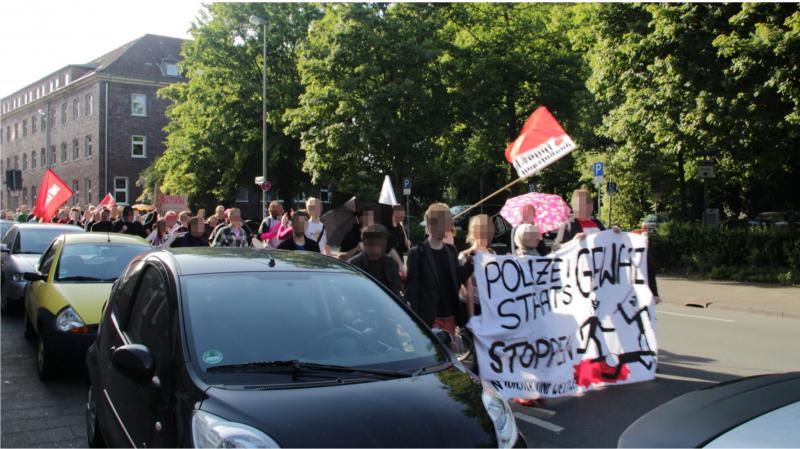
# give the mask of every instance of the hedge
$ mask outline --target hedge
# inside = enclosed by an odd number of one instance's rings
[[[785,228],[750,228],[730,229],[690,223],[669,222],[660,226],[650,235],[653,261],[659,273],[727,280],[777,283],[788,285],[800,285],[800,230]]]

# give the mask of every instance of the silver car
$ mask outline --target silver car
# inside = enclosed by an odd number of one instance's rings
[[[76,226],[60,224],[39,224],[35,223],[27,224],[18,223],[12,226],[3,237],[0,246],[0,265],[2,272],[2,282],[0,286],[0,306],[4,312],[8,306],[22,304],[27,283],[23,278],[24,272],[34,272],[37,263],[41,255],[56,236],[67,233],[85,232],[82,228]]]

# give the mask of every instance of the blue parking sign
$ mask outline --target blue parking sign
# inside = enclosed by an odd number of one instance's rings
[[[404,178],[403,183],[403,188],[406,189],[410,189],[412,186],[411,179],[409,178]]]
[[[601,162],[594,162],[593,167],[594,177],[600,177],[604,176],[604,162],[600,161]]]

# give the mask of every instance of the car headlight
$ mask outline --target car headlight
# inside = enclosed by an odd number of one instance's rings
[[[245,424],[231,422],[207,412],[196,410],[193,415],[192,422],[192,431],[194,447],[199,448],[279,448],[278,443],[261,431]]]
[[[518,436],[518,432],[513,412],[508,404],[489,384],[484,382],[483,384],[482,401],[495,427],[499,448],[509,448],[515,446]]]
[[[71,306],[67,306],[57,315],[56,322],[56,328],[62,332],[81,333],[88,333],[88,328],[86,325],[77,313]]]
[[[11,276],[11,280],[14,282],[21,282],[24,280],[23,273],[13,273]]]

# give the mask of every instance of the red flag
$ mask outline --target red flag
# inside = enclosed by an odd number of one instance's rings
[[[36,204],[33,213],[35,216],[43,218],[45,222],[49,222],[59,209],[73,194],[73,192],[66,183],[62,180],[49,168],[44,176],[41,184],[39,188]]]
[[[108,194],[98,203],[98,206],[101,206],[116,207],[117,204],[113,197],[110,193],[106,193]]]
[[[513,164],[520,177],[527,177],[549,165],[575,149],[575,144],[558,123],[546,107],[540,106],[531,115],[525,123],[518,138],[508,146],[505,152],[506,159]]]

